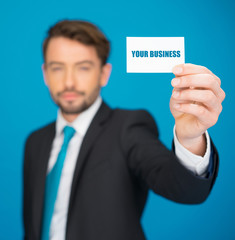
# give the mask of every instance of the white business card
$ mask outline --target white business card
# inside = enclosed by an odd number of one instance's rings
[[[172,68],[176,65],[180,64],[185,63],[185,56],[184,37],[126,37],[127,73],[168,73],[172,72]]]

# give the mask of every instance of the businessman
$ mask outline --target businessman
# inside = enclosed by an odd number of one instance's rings
[[[160,141],[156,124],[150,114],[144,110],[135,110],[111,109],[102,99],[100,95],[101,88],[107,84],[111,71],[111,64],[107,62],[110,49],[109,42],[101,31],[94,25],[88,22],[72,20],[65,20],[57,23],[49,29],[48,34],[43,43],[44,62],[42,66],[45,81],[52,98],[59,108],[56,121],[30,134],[25,144],[24,171],[23,214],[25,234],[24,238],[30,240],[43,240],[47,239],[62,240],[141,240],[145,239],[140,220],[149,189],[166,198],[181,203],[194,204],[203,202],[208,196],[216,179],[218,168],[218,153],[206,130],[216,123],[222,110],[221,104],[225,97],[225,93],[221,88],[221,80],[205,67],[191,64],[184,64],[176,66],[173,70],[175,77],[171,82],[173,90],[170,102],[170,109],[175,119],[173,133],[172,151],[168,150]]]

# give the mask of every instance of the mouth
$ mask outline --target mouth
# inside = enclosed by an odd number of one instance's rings
[[[83,96],[83,94],[79,94],[74,92],[63,92],[65,93],[61,94],[61,96],[64,100],[68,101],[72,101],[76,99],[81,96]]]

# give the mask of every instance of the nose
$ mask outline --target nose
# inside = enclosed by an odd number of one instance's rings
[[[75,85],[75,77],[73,72],[72,69],[67,69],[65,76],[64,83],[66,89],[73,89]]]

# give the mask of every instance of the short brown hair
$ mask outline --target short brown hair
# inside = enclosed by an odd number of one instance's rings
[[[50,39],[54,38],[55,37],[60,37],[60,36],[75,40],[86,45],[95,47],[97,54],[101,61],[102,66],[106,64],[110,51],[110,43],[103,33],[98,29],[98,27],[91,23],[86,21],[78,20],[62,20],[57,23],[48,30],[48,34],[46,38],[43,43],[43,52],[44,62],[46,59],[46,53],[47,49]]]

